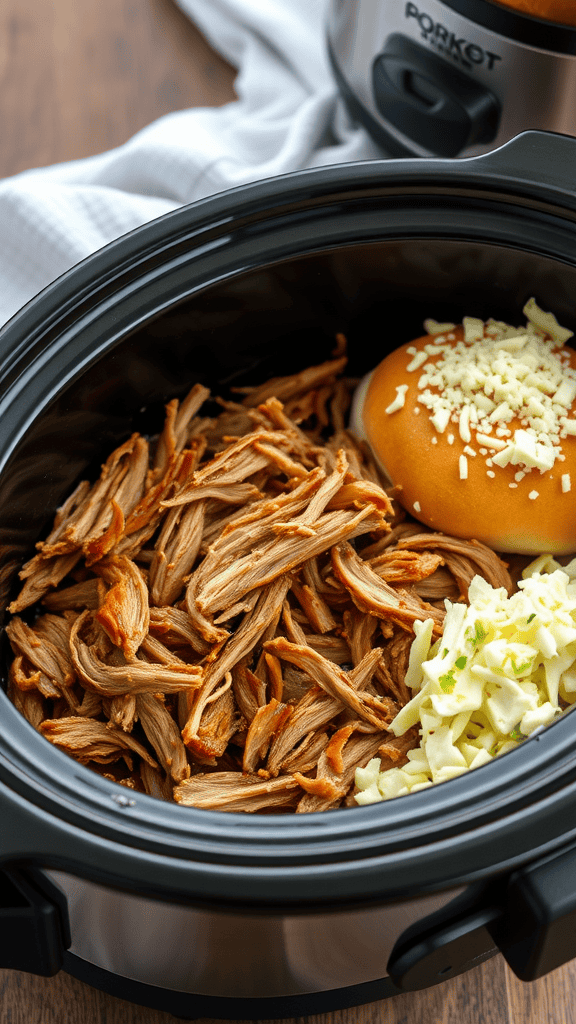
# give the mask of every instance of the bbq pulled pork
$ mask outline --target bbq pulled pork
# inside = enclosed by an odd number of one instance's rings
[[[411,696],[404,681],[415,621],[432,618],[436,635],[442,634],[444,598],[465,599],[468,583],[477,572],[495,586],[512,587],[504,562],[482,545],[428,532],[407,518],[387,492],[368,453],[344,428],[353,382],[341,376],[346,364],[341,337],[336,359],[246,391],[238,401],[211,399],[206,388],[196,384],[184,401],[169,402],[163,431],[153,443],[136,433],[110,454],[96,482],[83,481],[57,512],[51,532],[21,571],[22,589],[10,606],[6,630],[14,655],[9,671],[8,695],[32,725],[61,750],[118,783],[161,799],[213,810],[256,812],[308,812],[351,805],[355,770],[377,755],[389,767],[405,764],[407,751],[419,743],[415,729],[399,739],[390,734],[390,722]]]

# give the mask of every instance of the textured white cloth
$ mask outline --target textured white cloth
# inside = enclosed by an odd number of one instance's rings
[[[24,172],[0,182],[0,325],[52,280],[91,253],[126,232],[169,211],[232,186],[302,168],[378,156],[378,150],[363,130],[351,124],[340,101],[327,56],[324,26],[329,0],[179,0],[180,6],[201,29],[214,47],[239,70],[235,84],[238,100],[219,108],[197,108],[175,112],[158,119],[123,145],[102,155]]]

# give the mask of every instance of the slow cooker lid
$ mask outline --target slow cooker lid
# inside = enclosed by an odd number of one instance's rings
[[[480,252],[500,253],[500,265],[539,266],[544,289],[555,288],[566,317],[574,292],[576,199],[559,180],[533,181],[524,161],[549,165],[550,147],[556,145],[573,160],[574,141],[529,133],[497,154],[453,165],[442,161],[373,162],[301,173],[271,182],[246,187],[169,215],[110,245],[46,290],[4,329],[5,356],[0,366],[0,459],[5,470],[19,465],[25,479],[29,438],[59,402],[81,394],[95,367],[98,385],[115,371],[126,382],[121,352],[140,350],[138,330],[153,324],[157,339],[160,313],[181,310],[184,299],[223,310],[214,299],[259,289],[266,302],[268,280],[262,271],[278,267],[297,293],[307,259],[315,286],[339,258],[346,301],[339,312],[353,308],[355,282],[345,272],[356,246],[362,257],[379,244],[390,245],[390,265],[409,249],[416,268],[427,246],[453,247],[453,267],[466,249],[471,274]],[[4,727],[0,743],[0,793],[5,825],[0,850],[2,860],[32,860],[107,881],[206,898],[291,901],[372,898],[380,892],[400,895],[498,871],[567,840],[576,829],[576,745],[569,715],[503,759],[426,792],[375,806],[300,816],[250,817],[181,808],[128,792],[73,762],[37,735],[1,693]],[[18,475],[4,472],[2,539],[32,539],[26,517],[9,511],[8,497],[17,509]],[[133,373],[128,405],[141,401]],[[253,356],[248,345],[241,353],[248,373]],[[323,322],[326,337],[333,330],[333,310]],[[64,495],[52,493],[53,506]]]

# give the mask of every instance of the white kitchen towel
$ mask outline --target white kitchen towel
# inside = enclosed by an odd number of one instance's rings
[[[364,131],[350,122],[337,91],[327,57],[325,23],[330,0],[178,0],[181,7],[204,33],[214,47],[239,70],[235,84],[238,99],[220,108],[196,108],[174,112],[155,121],[118,148],[93,157],[24,172],[0,182],[0,325],[42,288],[79,261],[118,236],[177,207],[240,184],[298,169],[381,155]]]

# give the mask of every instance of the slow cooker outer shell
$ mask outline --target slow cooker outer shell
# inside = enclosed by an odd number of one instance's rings
[[[4,328],[0,383],[0,541],[5,558],[3,579],[8,581],[71,485],[132,429],[157,427],[163,402],[198,379],[223,386],[298,368],[297,360],[326,357],[336,330],[348,330],[352,371],[363,371],[373,358],[375,306],[388,339],[429,315],[513,315],[532,293],[565,323],[572,316],[576,281],[576,198],[569,187],[576,143],[565,137],[528,133],[493,155],[456,164],[443,161],[374,162],[303,172],[232,191],[161,218],[102,250],[47,289]],[[0,805],[5,825],[0,838],[0,861],[37,863],[141,891],[183,898],[289,905],[399,898],[501,873],[576,837],[576,765],[570,715],[497,763],[429,791],[379,806],[307,816],[247,817],[184,809],[130,793],[77,765],[38,736],[2,694],[4,730],[0,742]]]

